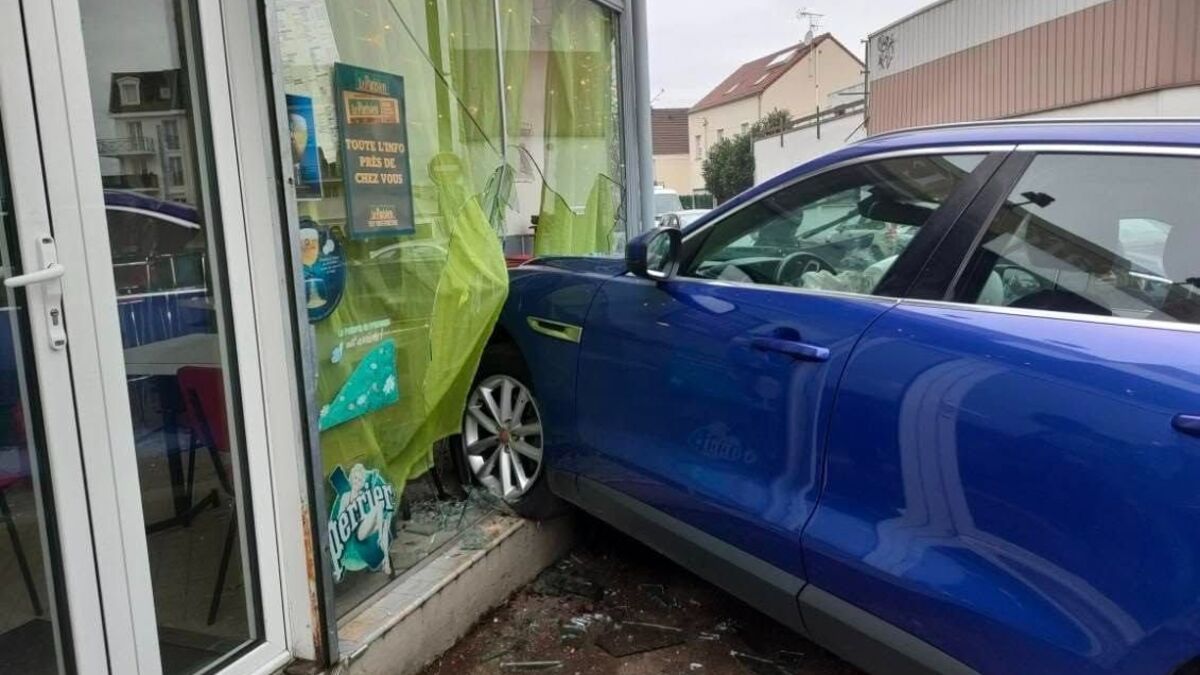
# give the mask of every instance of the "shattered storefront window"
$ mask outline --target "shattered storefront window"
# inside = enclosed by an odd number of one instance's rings
[[[280,0],[276,4],[288,128],[284,141],[290,150],[296,216],[293,225],[303,271],[305,311],[315,353],[315,392],[329,535],[326,541],[339,613],[345,613],[474,524],[492,506],[486,494],[462,483],[448,438],[460,432],[463,407],[481,355],[507,294],[506,255],[609,253],[624,241],[621,143],[618,135],[615,18],[590,0]]]

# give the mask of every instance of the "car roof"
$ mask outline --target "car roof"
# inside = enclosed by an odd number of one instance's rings
[[[717,207],[707,216],[693,223],[688,229],[700,227],[742,204],[807,174],[845,161],[881,154],[913,150],[978,146],[1033,144],[1045,145],[1166,146],[1200,148],[1200,118],[1165,119],[1017,120],[966,123],[898,130],[869,137],[799,165],[744,192]]]

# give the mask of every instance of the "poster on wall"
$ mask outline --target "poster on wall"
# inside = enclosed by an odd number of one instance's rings
[[[293,178],[297,199],[302,200],[320,199],[323,195],[319,151],[316,139],[315,117],[312,97],[287,93],[286,99],[293,164]]]
[[[340,134],[340,154],[345,193],[348,235],[353,239],[384,235],[412,234],[415,230],[404,101],[404,82],[401,76],[339,63],[334,66],[334,85]]]

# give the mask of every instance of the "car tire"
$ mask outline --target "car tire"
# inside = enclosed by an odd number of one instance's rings
[[[475,379],[469,392],[460,433],[453,441],[457,459],[471,483],[486,491],[518,515],[535,520],[547,519],[565,513],[568,505],[550,491],[544,464],[542,426],[544,422],[528,369],[519,351],[511,344],[491,345],[484,353]]]

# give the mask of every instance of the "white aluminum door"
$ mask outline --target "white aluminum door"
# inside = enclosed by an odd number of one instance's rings
[[[42,406],[23,404],[21,414],[44,422],[43,442],[49,480],[27,482],[54,487],[43,557],[61,610],[52,616],[58,670],[114,673],[269,672],[288,659],[262,376],[226,56],[221,3],[205,0],[0,0],[0,110],[15,215],[4,223],[22,252],[14,267],[21,273],[47,268],[48,236],[58,265],[10,297],[13,316],[24,316],[29,367]],[[0,434],[0,491],[5,483],[4,436]]]

